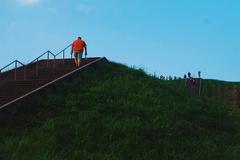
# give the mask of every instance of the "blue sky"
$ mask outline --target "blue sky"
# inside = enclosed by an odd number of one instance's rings
[[[34,0],[2,0],[0,3],[0,68],[17,58],[25,63],[29,62],[45,51],[50,50],[56,53],[69,44],[79,35],[83,37],[88,45],[90,56],[105,56],[110,60],[123,63],[132,66],[142,67],[151,73],[181,76],[189,71],[196,75],[198,70],[203,71],[203,77],[208,78],[232,81],[240,81],[240,47],[240,0],[139,0]]]

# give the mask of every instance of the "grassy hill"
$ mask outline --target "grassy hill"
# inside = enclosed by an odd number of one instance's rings
[[[84,72],[77,78],[71,81],[60,84],[53,88],[46,94],[32,99],[31,103],[25,105],[18,114],[9,120],[1,121],[0,128],[0,160],[77,160],[81,159],[86,160],[124,160],[128,159],[147,160],[156,160],[160,159],[167,160],[235,160],[240,159],[240,113],[239,109],[224,105],[213,97],[210,88],[214,85],[213,81],[209,81],[205,86],[204,92],[205,96],[199,97],[186,90],[182,80],[170,81],[164,81],[152,76],[148,76],[143,70],[130,68],[116,63],[110,63],[96,68],[92,68]]]
[[[210,97],[226,105],[233,106],[233,107],[240,106],[240,83],[228,82],[213,80],[208,80],[204,82],[204,87],[203,89],[205,97]]]

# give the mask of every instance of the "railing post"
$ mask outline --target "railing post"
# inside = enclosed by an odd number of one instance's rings
[[[36,75],[36,79],[38,76],[38,60],[37,58],[36,67],[35,73]]]
[[[24,80],[26,80],[26,66],[22,66],[24,67]]]
[[[63,65],[65,62],[65,50],[63,50]]]
[[[51,51],[47,51],[47,69],[49,65],[49,52]]]
[[[54,68],[56,64],[56,56],[54,54]]]
[[[14,80],[17,80],[17,60],[15,60],[15,69],[14,76]]]

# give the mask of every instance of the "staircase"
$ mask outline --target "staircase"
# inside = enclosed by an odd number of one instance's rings
[[[26,65],[16,60],[0,70],[0,111],[5,110],[16,104],[20,104],[18,103],[27,99],[26,98],[42,90],[51,86],[61,80],[65,80],[66,78],[71,76],[91,66],[100,62],[107,62],[106,58],[98,58],[100,57],[83,59],[80,67],[75,67],[74,59],[70,58],[65,58],[65,53],[69,46],[63,50],[55,55],[49,51],[46,52],[40,56],[30,63]],[[3,70],[13,65],[13,68],[3,72]],[[58,59],[57,58],[62,52],[62,58]],[[47,58],[42,58],[47,54]],[[50,55],[52,55],[52,59],[51,60]]]

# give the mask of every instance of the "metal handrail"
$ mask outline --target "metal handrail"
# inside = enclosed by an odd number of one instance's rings
[[[16,81],[17,77],[17,72],[18,64],[20,64],[23,68],[24,66],[24,81],[26,78],[26,66],[25,68],[26,65],[21,62],[17,60],[14,61],[10,63],[4,67],[0,69],[0,74],[2,74],[2,71],[12,65],[15,64],[14,69],[14,78]]]
[[[66,51],[64,50],[66,50],[71,46],[73,45],[71,44],[69,45],[65,48],[55,55],[56,57],[62,53]]]
[[[10,63],[4,67],[0,69],[0,74],[2,71],[3,70],[10,66],[16,62],[16,60]]]
[[[0,69],[0,73],[2,73],[3,70],[7,68],[13,64],[19,63],[20,64],[23,66],[24,66],[26,65],[21,62],[17,60],[14,60],[14,61],[10,63],[4,67]]]
[[[50,57],[49,57],[50,55],[53,56],[54,60],[54,67],[55,65],[55,61],[57,56],[59,56],[62,52],[63,56],[63,62],[64,64],[65,56],[65,51],[70,47],[71,47],[72,44],[69,45],[58,53],[56,54],[55,54],[50,51],[49,50],[45,52],[26,65],[23,63],[17,60],[16,60],[12,62],[0,69],[0,76],[3,72],[2,71],[12,65],[15,64],[14,70],[15,69],[14,75],[15,79],[14,77],[15,81],[17,78],[16,74],[17,72],[17,68],[18,68],[17,64],[21,64],[22,67],[24,67],[24,81],[26,78],[26,69],[27,65],[32,64],[36,62],[36,77],[38,77],[38,63],[39,59],[46,55],[47,53],[47,68],[49,64],[49,62],[48,61]],[[71,57],[72,59],[72,56]]]
[[[48,50],[48,51],[45,52],[38,57],[29,63],[31,64],[37,61],[42,57],[47,54],[48,54],[48,60],[49,58],[49,54],[50,54],[55,58],[56,57],[52,52]]]
[[[38,57],[29,63],[29,64],[33,63],[46,54],[48,52],[45,52]]]
[[[27,66],[21,62],[17,60],[15,61],[17,62],[23,66]]]
[[[69,45],[65,48],[55,55],[55,58],[61,54],[62,52],[62,59],[63,59],[62,63],[64,64],[65,62],[65,58],[66,50],[72,46],[72,44]],[[71,53],[71,57],[72,59],[72,55]]]

